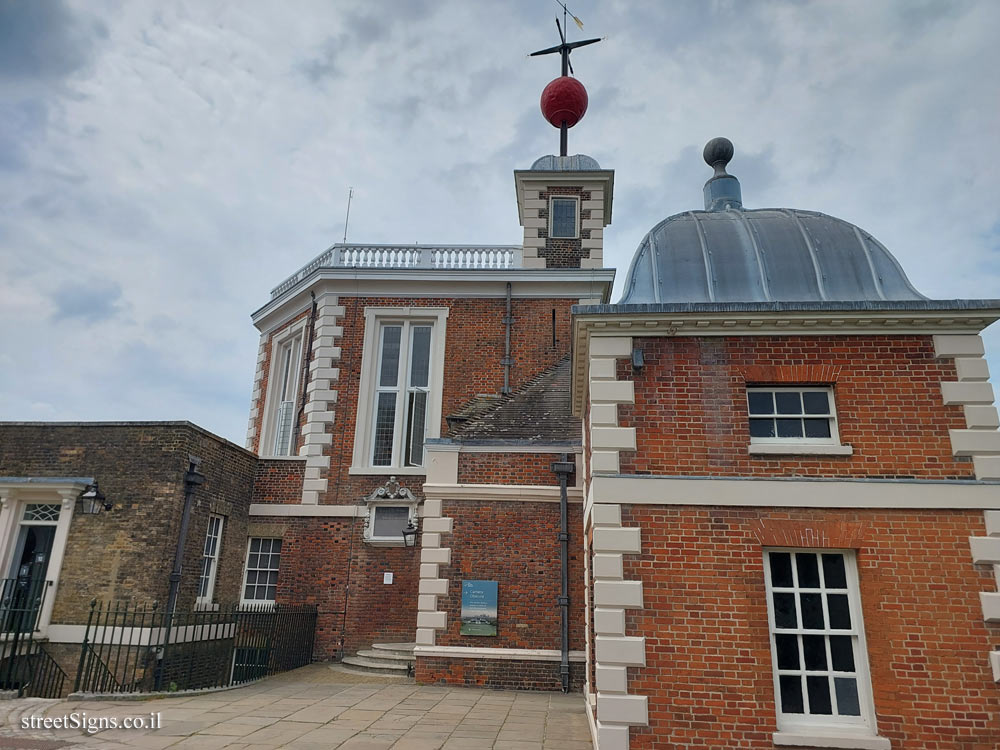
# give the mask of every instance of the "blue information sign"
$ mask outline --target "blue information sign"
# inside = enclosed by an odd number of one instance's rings
[[[496,581],[489,581],[467,580],[462,582],[461,622],[460,634],[464,635],[481,636],[496,636],[498,632],[497,626],[498,622],[497,613],[498,585]]]

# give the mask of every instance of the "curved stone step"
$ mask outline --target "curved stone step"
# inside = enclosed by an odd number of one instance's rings
[[[399,661],[409,663],[415,663],[415,656],[411,653],[407,653],[383,649],[378,650],[372,649],[370,650],[362,650],[357,652],[355,656],[376,660],[383,659],[395,662]]]
[[[416,643],[410,643],[375,643],[371,645],[371,649],[398,652],[405,652],[413,655]]]
[[[405,662],[382,661],[356,656],[350,656],[342,658],[342,663],[357,669],[375,672],[408,673],[409,669],[409,664]]]

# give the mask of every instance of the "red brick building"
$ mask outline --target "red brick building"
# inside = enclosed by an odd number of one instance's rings
[[[335,245],[277,287],[252,320],[261,334],[246,450],[218,445],[193,427],[140,429],[167,440],[179,457],[160,470],[121,433],[120,480],[155,473],[177,498],[189,451],[210,455],[210,483],[200,489],[185,596],[209,608],[228,595],[249,604],[304,604],[318,607],[315,659],[341,659],[379,642],[414,644],[418,681],[583,692],[597,748],[881,748],[986,750],[1000,746],[1000,431],[979,331],[1000,318],[1000,300],[929,300],[913,289],[893,255],[865,231],[825,214],[789,209],[744,209],[737,179],[726,173],[732,145],[717,139],[704,154],[716,173],[705,185],[705,210],[681,212],[655,225],[636,252],[620,302],[609,304],[614,271],[603,267],[603,231],[611,220],[614,175],[586,156],[546,157],[514,175],[523,245],[470,247]],[[4,426],[1,530],[8,569],[18,557],[19,514],[53,496],[66,509],[106,467],[87,427]],[[90,580],[66,563],[89,555],[65,540],[99,538],[122,547],[122,560],[142,559],[142,547],[126,534],[131,522],[159,505],[110,475],[104,485],[134,502],[80,522],[58,515],[53,559],[65,582]],[[125,562],[99,582],[59,587],[45,613],[53,627],[78,623],[81,597],[140,585]],[[149,567],[147,594],[155,597],[166,581]],[[162,510],[162,528],[176,529],[176,510]]]
[[[789,209],[744,210],[738,180],[725,172],[732,145],[716,140],[705,151],[716,175],[705,185],[706,210],[677,214],[656,225],[639,247],[619,304],[607,304],[613,272],[602,268],[603,228],[610,222],[613,175],[588,157],[545,157],[515,176],[523,247],[335,246],[279,287],[254,319],[262,334],[248,444],[264,458],[251,509],[250,534],[282,539],[276,599],[319,604],[318,657],[351,653],[379,640],[415,640],[418,681],[584,691],[599,748],[993,748],[1000,745],[1000,601],[994,569],[1000,560],[1000,434],[979,331],[1000,317],[1000,301],[928,300],[914,289],[891,254],[868,233],[832,216]],[[495,635],[485,637],[463,627],[463,590],[484,581],[496,586]],[[404,546],[402,530],[417,528],[416,550]]]

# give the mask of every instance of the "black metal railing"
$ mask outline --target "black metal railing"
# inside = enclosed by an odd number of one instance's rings
[[[41,579],[14,578],[0,580],[0,690],[16,691],[19,696],[54,698],[61,696],[66,675],[37,639],[41,613],[44,606],[46,593],[52,582]]]
[[[145,606],[122,602],[108,604],[96,602],[92,604],[74,686],[75,692],[120,693],[184,690],[235,685],[303,666],[311,661],[317,614],[316,608],[262,605],[232,605],[210,610],[179,610],[169,613],[154,605]]]

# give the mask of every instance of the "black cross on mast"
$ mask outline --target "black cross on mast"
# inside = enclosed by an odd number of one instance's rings
[[[562,44],[534,52],[528,56],[536,56],[559,53],[561,57],[561,75],[565,77],[573,73],[572,66],[570,62],[570,54],[573,49],[599,42],[601,38],[596,38],[567,43],[565,33],[557,17],[556,23]],[[568,126],[564,121],[560,128],[560,156],[567,156]],[[560,3],[563,7],[565,17],[566,6]]]

